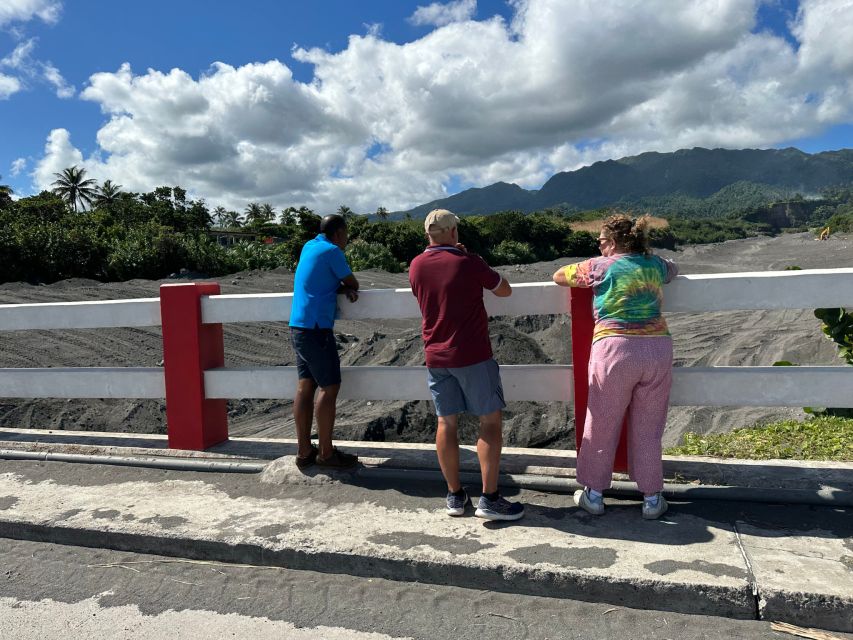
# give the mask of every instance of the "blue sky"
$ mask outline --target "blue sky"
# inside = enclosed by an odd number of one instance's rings
[[[372,24],[380,24],[383,37],[401,43],[422,37],[429,27],[414,25],[407,21],[419,4],[408,0],[340,0],[298,1],[244,0],[239,3],[211,0],[202,12],[197,2],[182,0],[148,0],[143,3],[100,0],[64,1],[59,21],[52,24],[36,19],[23,23],[16,21],[0,32],[0,58],[13,50],[22,40],[37,39],[35,56],[57,65],[68,82],[80,90],[93,72],[117,70],[122,63],[129,62],[135,70],[182,68],[194,76],[207,71],[213,62],[220,61],[236,66],[256,61],[285,60],[297,79],[309,83],[313,75],[312,65],[297,63],[291,56],[292,46],[319,47],[336,52],[346,47],[350,34],[365,34]],[[21,194],[30,191],[30,178],[25,174],[10,176],[11,165],[18,157],[36,158],[43,152],[46,135],[57,126],[71,130],[85,155],[95,150],[97,129],[106,121],[97,104],[80,99],[59,99],[49,84],[33,81],[27,89],[6,100],[0,100],[0,175]],[[479,1],[476,16],[511,15],[508,5],[501,0]]]
[[[684,0],[700,13],[671,17],[668,3],[616,1],[595,4],[550,0],[455,0],[433,3],[402,0],[352,0],[205,2],[150,0],[140,3],[93,0],[0,0],[0,50],[0,175],[21,196],[43,188],[52,170],[79,160],[96,179],[110,178],[138,190],[178,180],[195,195],[234,206],[251,199],[271,200],[278,206],[307,203],[321,208],[345,200],[359,209],[408,207],[464,188],[504,180],[535,189],[553,173],[610,157],[690,146],[759,147],[795,146],[809,152],[853,146],[853,88],[838,82],[853,68],[852,57],[820,49],[827,30],[842,29],[831,46],[841,49],[849,32],[837,24],[840,15],[853,17],[849,0],[766,0],[723,0],[711,24],[698,33],[691,31],[707,0]],[[211,65],[217,61],[234,68],[233,78]],[[232,101],[227,82],[241,84]],[[234,123],[252,125],[246,133],[236,133]],[[276,59],[282,64],[254,69]],[[823,68],[819,78],[808,67]],[[12,60],[24,48],[28,55]]]

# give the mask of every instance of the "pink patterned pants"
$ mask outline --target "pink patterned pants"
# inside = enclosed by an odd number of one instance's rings
[[[611,337],[600,339],[593,344],[589,364],[589,397],[582,443],[577,462],[577,478],[579,483],[597,491],[603,491],[610,487],[615,453],[620,438],[624,415],[628,412],[627,437],[628,468],[630,477],[645,496],[661,491],[663,485],[661,440],[666,421],[672,378],[673,351],[671,337],[656,337]]]

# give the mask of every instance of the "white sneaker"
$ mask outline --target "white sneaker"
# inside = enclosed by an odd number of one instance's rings
[[[658,499],[656,504],[651,505],[647,500],[643,499],[642,514],[643,519],[653,520],[658,518],[668,510],[668,504],[664,497],[659,493],[657,493]]]
[[[601,515],[604,513],[605,507],[603,499],[595,500],[590,497],[589,492],[589,487],[582,490],[577,490],[574,494],[574,501],[576,505],[593,515]]]

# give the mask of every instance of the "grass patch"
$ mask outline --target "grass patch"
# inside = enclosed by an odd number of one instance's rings
[[[748,428],[740,428],[728,433],[709,435],[690,433],[684,435],[682,445],[665,449],[666,455],[692,455],[747,459],[786,459],[811,460],[853,461],[853,419],[836,417],[817,417],[803,422],[792,420],[763,424]]]

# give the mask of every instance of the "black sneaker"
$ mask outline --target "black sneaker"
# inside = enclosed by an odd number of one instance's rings
[[[341,469],[354,467],[358,461],[358,455],[346,453],[333,446],[332,454],[326,458],[322,458],[319,454],[316,458],[315,464],[320,467],[337,468]]]
[[[299,469],[304,469],[309,467],[315,464],[318,453],[317,447],[312,444],[311,447],[311,452],[307,456],[303,457],[297,455],[295,459],[296,465]]]
[[[519,502],[511,502],[500,496],[495,500],[489,500],[485,496],[481,496],[475,514],[478,517],[490,520],[507,521],[512,521],[521,519],[524,515],[524,506]]]
[[[471,502],[467,493],[463,488],[463,496],[458,496],[453,493],[448,492],[446,499],[446,513],[451,516],[460,516],[464,515],[466,506]]]

